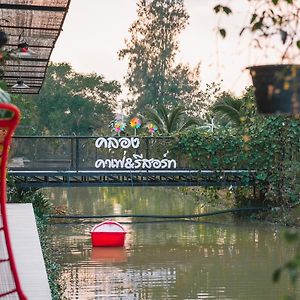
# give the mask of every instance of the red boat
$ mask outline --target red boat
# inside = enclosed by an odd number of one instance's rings
[[[105,221],[101,223],[96,225],[92,228],[91,233],[92,245],[95,247],[123,247],[125,242],[125,238],[126,232],[123,226],[117,222],[115,221]]]

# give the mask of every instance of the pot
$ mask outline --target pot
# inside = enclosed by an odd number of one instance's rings
[[[299,116],[300,114],[300,65],[284,64],[286,65],[269,65],[253,66],[248,68],[252,77],[253,83],[255,90],[255,95],[258,112],[262,114],[281,114]]]

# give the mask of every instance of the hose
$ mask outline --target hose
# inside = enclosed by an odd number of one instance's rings
[[[198,214],[173,215],[166,215],[146,214],[148,215],[142,214],[116,214],[94,215],[47,215],[45,216],[49,218],[62,219],[79,219],[110,218],[126,218],[130,217],[139,218],[150,218],[167,219],[171,219],[175,218],[178,219],[185,218],[183,219],[192,218],[198,218],[217,215],[222,214],[228,213],[247,212],[253,212],[267,210],[270,208],[262,207],[246,207],[244,208],[239,208],[229,209],[211,212]]]

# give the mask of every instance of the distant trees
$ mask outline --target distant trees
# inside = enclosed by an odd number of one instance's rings
[[[65,63],[59,64],[50,64],[48,68],[44,84],[39,95],[35,96],[19,96],[15,102],[21,109],[23,113],[22,121],[19,133],[30,131],[30,134],[42,134],[65,135],[73,134],[80,135],[91,134],[96,131],[100,133],[107,133],[109,123],[113,117],[113,111],[116,106],[116,98],[120,94],[121,90],[120,84],[115,81],[106,81],[103,76],[95,74],[80,74],[75,72],[69,64]]]
[[[132,96],[132,100],[130,104],[135,106],[138,111],[146,105],[156,105],[159,103],[169,106],[178,104],[183,105],[187,98],[192,96],[199,87],[198,74],[199,76],[199,67],[195,70],[191,70],[186,66],[182,64],[175,65],[175,57],[178,52],[178,36],[187,25],[189,17],[184,6],[184,0],[140,0],[137,5],[138,18],[129,29],[130,39],[125,41],[126,46],[118,52],[120,59],[127,58],[129,62],[126,83]]]

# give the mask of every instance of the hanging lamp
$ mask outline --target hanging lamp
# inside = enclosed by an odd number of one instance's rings
[[[14,89],[28,89],[31,88],[22,81],[24,80],[19,79],[16,84],[11,87]]]

